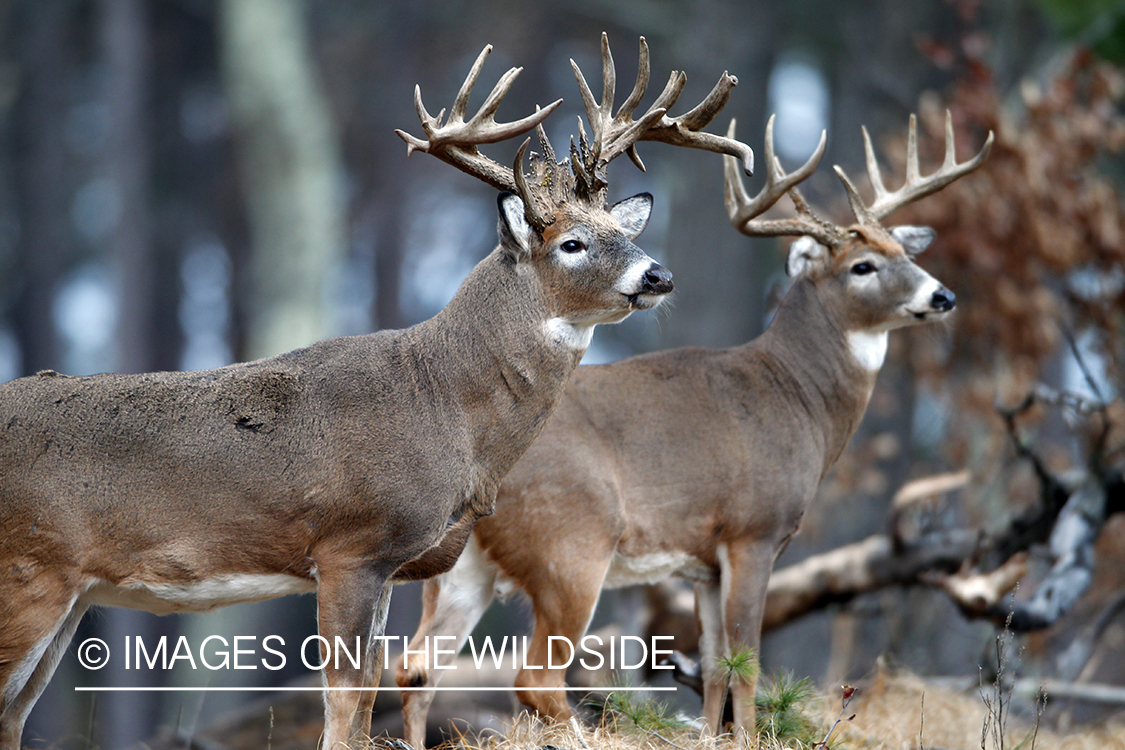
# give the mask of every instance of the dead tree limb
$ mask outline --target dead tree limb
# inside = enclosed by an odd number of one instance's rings
[[[998,409],[1008,425],[1019,458],[1029,460],[1040,481],[1040,502],[991,534],[962,528],[905,539],[899,534],[897,516],[917,500],[959,489],[968,480],[963,474],[925,478],[903,488],[896,497],[890,535],[879,535],[815,556],[772,573],[763,628],[772,629],[829,604],[847,602],[859,595],[893,585],[932,585],[945,592],[969,618],[989,618],[1000,624],[1011,617],[1009,628],[1016,631],[1042,630],[1057,621],[1087,590],[1092,580],[1095,541],[1108,517],[1125,509],[1125,481],[1120,468],[1103,467],[1103,457],[1110,454],[1106,441],[1108,419],[1105,405],[1040,386],[1012,409]],[[1051,472],[1018,430],[1017,418],[1038,403],[1102,421],[1086,469],[1069,478]],[[1027,552],[1039,544],[1053,567],[1030,595],[1012,603],[1004,599],[1026,572]]]
[[[763,630],[769,630],[830,604],[846,602],[861,594],[890,586],[918,583],[921,575],[938,571],[952,572],[960,568],[979,546],[980,534],[974,531],[959,530],[934,539],[928,539],[902,547],[896,545],[889,535],[873,535],[860,542],[835,549],[774,572],[769,583]]]

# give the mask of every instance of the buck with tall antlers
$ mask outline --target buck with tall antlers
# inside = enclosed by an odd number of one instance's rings
[[[349,689],[377,686],[383,633],[392,581],[438,574],[452,565],[476,519],[492,511],[499,482],[543,427],[589,342],[592,328],[657,305],[672,288],[671,274],[632,243],[650,216],[651,196],[643,194],[607,206],[606,164],[640,140],[659,140],[753,159],[742,143],[698,132],[723,107],[735,80],[725,75],[703,105],[682,118],[665,117],[684,82],[675,76],[657,104],[635,123],[630,119],[643,85],[614,118],[606,108],[591,110],[592,138],[572,147],[569,163],[557,164],[540,125],[559,102],[515,123],[496,123],[494,113],[520,69],[507,71],[475,116],[465,120],[468,97],[490,49],[486,47],[472,68],[445,122],[428,114],[415,92],[425,140],[400,132],[411,150],[425,151],[504,191],[499,198],[499,246],[476,266],[448,306],[434,318],[409,329],[331,340],[268,359],[201,372],[69,377],[47,371],[0,387],[0,749],[18,750],[22,726],[89,605],[118,605],[162,613],[199,610],[298,592],[317,592],[319,633],[330,642],[366,640],[360,668],[339,660],[326,665],[324,749],[332,750],[367,734],[375,693]],[[476,147],[515,136],[538,127],[545,154],[532,158],[530,179],[523,174],[524,143],[511,170],[482,155]],[[612,99],[613,65],[604,72],[607,100]]]
[[[790,249],[786,270],[795,279],[767,331],[749,344],[722,350],[687,348],[640,356],[609,365],[580,367],[540,437],[502,483],[495,514],[476,525],[474,540],[451,571],[425,583],[423,617],[409,650],[423,650],[426,636],[467,636],[499,588],[518,587],[531,596],[536,626],[516,688],[520,702],[555,720],[573,716],[562,689],[565,669],[538,668],[568,663],[568,642],[580,643],[602,589],[682,577],[694,581],[705,679],[704,715],[717,732],[728,682],[715,663],[725,653],[758,647],[766,587],[774,560],[793,536],[821,481],[860,423],[884,357],[889,329],[943,318],[954,306],[954,296],[912,260],[934,237],[928,228],[903,226],[885,229],[878,221],[903,205],[934,192],[980,165],[991,146],[991,134],[980,153],[968,163],[955,162],[952,128],[947,121],[945,164],[930,177],[920,178],[913,117],[910,123],[906,185],[891,194],[884,188],[866,130],[864,134],[868,169],[876,196],[868,206],[838,166],[857,222],[847,227],[826,222],[811,211],[795,186],[814,171],[825,146],[824,136],[811,159],[792,174],[784,173],[772,152],[772,117],[765,135],[767,184],[750,200],[731,159],[726,159],[726,199],[731,222],[750,236],[800,235]],[[426,714],[433,692],[403,693],[406,739],[416,747],[424,743]],[[755,681],[731,681],[735,727],[755,728]],[[443,671],[427,672],[417,655],[396,675],[400,686],[434,685]],[[787,193],[797,206],[796,218],[770,220],[757,218]]]

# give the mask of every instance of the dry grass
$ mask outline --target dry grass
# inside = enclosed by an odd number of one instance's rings
[[[1015,717],[1005,718],[1003,746],[999,747],[991,733],[982,742],[982,730],[990,713],[980,696],[938,687],[912,675],[880,673],[857,693],[846,713],[856,715],[853,721],[840,723],[832,735],[829,747],[840,750],[1033,750],[1125,750],[1125,724],[1115,723],[1099,728],[1085,728],[1062,736]],[[442,746],[444,750],[744,750],[815,750],[816,745],[793,740],[782,743],[762,737],[755,738],[707,737],[692,729],[643,730],[633,726],[579,727],[575,724],[545,724],[524,713],[515,718],[505,733],[485,732],[479,735],[465,735]],[[821,695],[809,705],[810,717],[822,737],[840,712],[840,695]],[[388,748],[388,744],[376,741],[373,748]]]
[[[574,724],[546,724],[522,712],[513,722],[506,734],[486,733],[478,737],[465,737],[459,742],[455,742],[450,750],[708,750],[732,750],[756,747],[747,740],[734,741],[729,737],[715,738],[703,737],[696,731],[681,729],[661,732],[651,731],[617,731],[609,727],[578,727]],[[781,746],[762,745],[760,750],[781,750]]]
[[[981,697],[939,688],[911,675],[880,673],[853,701],[850,710],[856,714],[855,720],[836,731],[848,748],[879,750],[915,750],[919,747],[1000,750],[990,735],[982,746],[982,729],[988,716],[988,711]],[[1059,736],[1041,728],[1036,734],[1034,723],[1014,716],[1005,721],[1004,748],[1012,750],[1030,750],[1034,744],[1035,750],[1125,750],[1125,725],[1115,724],[1102,728],[1088,728]]]

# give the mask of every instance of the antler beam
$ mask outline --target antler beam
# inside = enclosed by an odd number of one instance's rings
[[[828,246],[838,244],[843,234],[833,225],[817,217],[797,190],[796,185],[806,179],[815,171],[826,147],[826,134],[823,130],[817,147],[812,156],[799,168],[789,175],[784,171],[774,153],[773,135],[775,116],[771,115],[767,123],[765,137],[766,183],[753,199],[749,197],[734,158],[730,156],[724,157],[725,201],[731,223],[742,233],[751,236],[808,235]],[[765,212],[787,193],[791,195],[798,212],[796,218],[761,220],[756,218]],[[734,139],[736,123],[733,119],[727,131],[727,138]]]
[[[432,117],[422,102],[420,87],[415,87],[415,107],[424,132],[424,139],[396,129],[407,145],[409,155],[420,149],[497,188],[516,192],[523,200],[527,219],[540,233],[554,221],[554,208],[572,198],[599,205],[606,202],[606,165],[625,152],[643,172],[645,168],[634,146],[642,139],[717,152],[741,159],[747,174],[753,173],[753,150],[738,141],[702,131],[724,107],[737,80],[726,72],[701,104],[680,117],[668,118],[667,111],[677,100],[686,82],[686,74],[674,70],[657,100],[636,121],[632,118],[646,91],[650,74],[648,45],[642,36],[637,80],[624,105],[613,115],[616,75],[606,33],[602,35],[603,90],[600,104],[595,98],[576,63],[571,61],[593,134],[588,142],[580,118],[578,144],[571,143],[569,170],[555,163],[555,157],[541,124],[559,106],[561,99],[522,119],[508,123],[496,123],[495,111],[523,68],[511,68],[500,79],[475,115],[466,119],[469,97],[492,46],[484,47],[457,94],[446,121],[444,109]],[[478,145],[493,143],[524,134],[534,128],[538,132],[543,155],[531,154],[529,174],[523,171],[528,142],[524,141],[511,170],[479,152]]]
[[[774,116],[767,123],[765,139],[767,182],[758,195],[751,199],[746,191],[733,158],[724,158],[725,192],[726,204],[730,221],[741,233],[754,236],[808,235],[827,247],[837,247],[847,234],[845,228],[824,220],[813,213],[796,186],[815,170],[825,148],[824,133],[813,156],[793,174],[785,174],[774,155],[773,142]],[[833,168],[844,184],[853,213],[860,224],[880,226],[879,220],[901,207],[935,192],[979,167],[989,153],[994,137],[991,131],[979,153],[967,162],[957,164],[951,115],[947,110],[945,126],[945,157],[942,166],[930,176],[921,178],[917,146],[916,117],[911,114],[908,133],[906,183],[893,193],[887,190],[881,176],[869,135],[864,126],[863,133],[867,171],[875,193],[874,201],[869,205],[865,204],[853,184],[838,165]],[[756,218],[769,209],[787,192],[796,206],[797,216],[789,219],[761,220]],[[727,136],[733,140],[735,124],[732,120]]]
[[[603,87],[602,101],[597,103],[578,65],[571,60],[592,132],[592,140],[583,165],[588,182],[598,189],[605,186],[605,169],[609,162],[627,152],[634,164],[644,172],[645,167],[635,149],[636,143],[642,140],[657,141],[730,155],[741,159],[747,174],[752,174],[754,161],[752,148],[729,137],[725,138],[701,131],[725,105],[738,79],[724,72],[719,81],[702,103],[687,113],[676,118],[667,117],[667,110],[676,103],[686,82],[686,74],[673,70],[662,92],[644,114],[634,121],[633,115],[648,86],[650,75],[649,52],[646,40],[641,37],[637,80],[631,93],[615,116],[612,112],[616,83],[616,75],[607,35],[602,33]]]
[[[855,187],[838,165],[833,167],[845,187],[852,210],[859,222],[865,224],[875,224],[899,208],[939,190],[960,177],[978,168],[990,151],[994,138],[991,130],[979,153],[969,161],[958,164],[955,157],[955,145],[951,113],[947,109],[945,123],[945,157],[942,165],[933,175],[921,178],[916,133],[916,116],[912,114],[909,120],[907,148],[906,182],[898,191],[890,192],[885,188],[867,129],[863,127],[866,167],[875,195],[874,201],[869,205],[864,204]]]
[[[415,107],[427,139],[420,139],[402,130],[395,131],[407,144],[408,156],[417,150],[429,153],[459,169],[501,190],[519,191],[514,171],[481,154],[477,148],[478,144],[495,143],[520,135],[538,127],[561,103],[560,99],[524,118],[511,123],[497,123],[494,118],[496,109],[523,68],[512,67],[502,76],[476,114],[465,120],[469,96],[479,76],[485,60],[492,50],[492,45],[487,45],[477,58],[456,97],[447,122],[443,126],[444,108],[434,117],[429,114],[422,102],[419,85],[415,87]],[[531,197],[521,194],[526,205]],[[521,162],[517,159],[517,171]]]

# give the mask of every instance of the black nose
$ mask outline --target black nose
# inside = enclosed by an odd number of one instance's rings
[[[945,312],[954,309],[956,302],[956,298],[954,293],[944,288],[941,288],[933,294],[931,301],[932,308]]]
[[[673,289],[672,273],[669,270],[657,263],[653,263],[645,272],[642,287],[642,292],[652,294],[665,294],[670,293]]]

